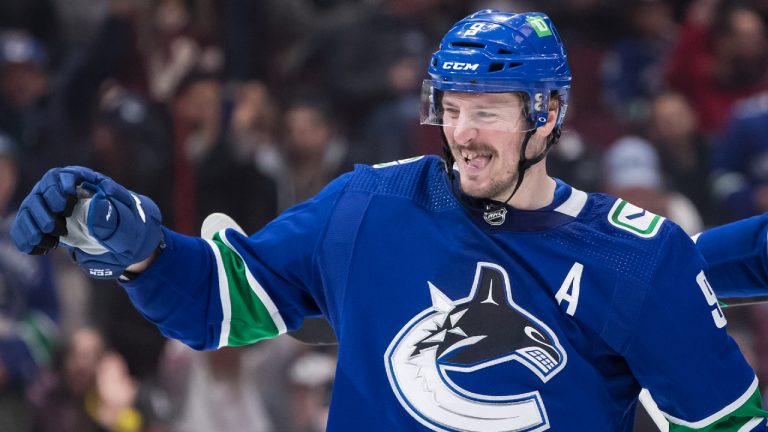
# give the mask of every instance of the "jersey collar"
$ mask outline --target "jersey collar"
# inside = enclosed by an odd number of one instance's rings
[[[459,180],[457,176],[451,189],[454,195],[475,222],[481,227],[489,231],[532,232],[549,230],[570,222],[578,216],[586,205],[588,195],[584,192],[574,188],[559,179],[555,178],[556,184],[553,202],[542,208],[534,210],[520,210],[495,200],[474,198],[463,194],[459,187]]]

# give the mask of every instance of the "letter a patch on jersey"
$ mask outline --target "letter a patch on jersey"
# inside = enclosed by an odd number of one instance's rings
[[[652,238],[657,234],[665,218],[638,207],[622,199],[617,199],[608,216],[609,222],[616,227],[634,234],[642,238]]]

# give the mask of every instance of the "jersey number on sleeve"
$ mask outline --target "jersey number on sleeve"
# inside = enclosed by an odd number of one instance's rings
[[[723,328],[727,323],[726,319],[718,302],[714,292],[706,278],[705,273],[702,271],[697,275],[696,280],[709,306],[714,306],[711,312],[715,325],[719,328]]]

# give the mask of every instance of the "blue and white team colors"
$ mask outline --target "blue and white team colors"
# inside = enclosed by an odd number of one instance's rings
[[[491,215],[468,210],[454,197],[440,158],[426,157],[379,167],[360,166],[332,183],[315,198],[291,209],[250,238],[231,230],[222,230],[210,241],[182,236],[166,230],[166,249],[146,272],[124,286],[138,308],[166,334],[199,349],[244,345],[297,328],[305,316],[326,315],[339,338],[340,352],[328,427],[332,431],[631,431],[638,392],[647,387],[674,430],[707,429],[741,431],[766,430],[756,376],[724,329],[725,320],[707,280],[704,261],[690,239],[674,224],[622,200],[599,194],[587,194],[558,181],[553,204],[534,212],[506,208]]]

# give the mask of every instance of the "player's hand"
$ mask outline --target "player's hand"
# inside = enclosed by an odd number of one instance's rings
[[[108,177],[83,167],[54,168],[45,174],[22,203],[11,230],[11,237],[20,251],[31,254],[45,253],[60,244],[68,249],[77,263],[86,270],[90,277],[105,279],[114,279],[119,277],[129,265],[142,261],[151,256],[162,241],[161,218],[159,210],[153,201],[146,197],[132,193]]]

